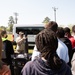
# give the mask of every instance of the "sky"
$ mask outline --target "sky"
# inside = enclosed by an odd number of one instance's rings
[[[56,22],[60,25],[66,25],[64,26],[71,24],[75,24],[75,7],[74,9],[75,5],[75,0],[0,0],[0,26],[8,26],[8,21],[10,16],[13,16],[14,19],[15,17],[14,13],[16,13],[14,12],[18,13],[17,19],[18,18],[17,24],[38,24],[42,23],[45,17],[49,17],[51,21],[55,21],[55,18],[54,11],[53,7],[57,8],[56,11]]]

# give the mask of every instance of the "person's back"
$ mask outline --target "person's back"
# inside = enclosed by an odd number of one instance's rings
[[[5,50],[6,56],[6,63],[9,64],[10,64],[10,60],[12,63],[12,57],[11,57],[14,53],[13,47],[11,41],[7,40],[3,41],[3,50]]]
[[[71,61],[73,54],[71,41],[67,38],[66,37],[64,38],[59,39],[64,42],[68,48],[69,61],[68,65],[71,67]]]
[[[58,56],[62,59],[67,63],[69,62],[68,49],[64,43],[59,39],[58,38],[58,43],[59,41],[57,51]]]
[[[58,40],[54,32],[51,30],[47,31],[49,30],[45,29],[39,33],[36,37],[35,43],[38,50],[41,54],[41,56],[36,58],[35,60],[27,62],[23,68],[21,72],[22,74],[23,75],[72,75],[70,68],[64,61],[59,58],[56,52],[58,45]]]

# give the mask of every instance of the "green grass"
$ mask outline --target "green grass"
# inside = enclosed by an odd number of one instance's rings
[[[30,54],[34,53],[33,52],[33,49],[29,49],[28,52]],[[16,50],[16,45],[13,45],[14,51]]]
[[[30,54],[34,53],[33,52],[33,50],[29,49],[28,52]]]
[[[12,35],[13,34],[8,34],[8,35],[7,39],[11,41],[13,40]]]

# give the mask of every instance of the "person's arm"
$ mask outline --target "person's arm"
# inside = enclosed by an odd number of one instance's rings
[[[18,38],[16,39],[16,43],[19,45],[27,38],[24,37],[20,39]]]
[[[2,68],[1,70],[0,68],[0,74],[3,75],[11,75],[11,72],[7,65],[3,65]]]

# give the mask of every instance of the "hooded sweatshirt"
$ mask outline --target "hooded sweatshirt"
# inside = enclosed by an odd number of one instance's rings
[[[26,63],[21,72],[22,74],[23,75],[72,75],[70,68],[63,60],[61,60],[62,62],[61,68],[56,70],[49,69],[51,68],[46,64],[48,63],[44,62],[41,58],[37,59],[33,60],[35,61],[30,61]]]

